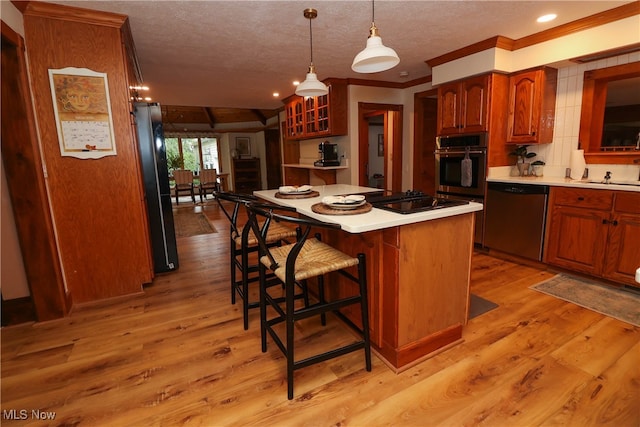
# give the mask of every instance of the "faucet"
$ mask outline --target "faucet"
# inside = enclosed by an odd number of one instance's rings
[[[604,184],[609,184],[611,179],[611,172],[609,171],[607,171],[604,177]]]

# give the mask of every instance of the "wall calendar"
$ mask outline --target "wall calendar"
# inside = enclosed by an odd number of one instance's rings
[[[62,156],[70,156],[82,159],[96,159],[111,155],[116,155],[116,150],[107,78],[106,73],[100,73],[84,68],[67,67],[62,69],[48,69],[59,142]]]

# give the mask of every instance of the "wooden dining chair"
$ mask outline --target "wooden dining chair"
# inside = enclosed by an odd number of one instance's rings
[[[249,222],[258,241],[259,252],[260,308],[262,352],[267,352],[267,335],[268,333],[287,359],[287,391],[289,400],[293,398],[294,371],[318,363],[362,349],[364,353],[366,370],[371,372],[371,356],[368,311],[366,267],[365,255],[360,253],[355,257],[344,253],[320,241],[319,235],[311,236],[311,229],[321,229],[340,230],[338,224],[291,216],[291,212],[280,212],[280,208],[251,202],[247,206],[249,213]],[[333,313],[356,331],[362,337],[344,345],[297,360],[295,358],[295,323],[307,318],[319,315],[322,325],[326,324],[326,313]],[[346,296],[339,292],[331,293],[336,296],[327,301],[325,289],[325,275],[334,272],[358,284],[356,295]],[[298,234],[296,242],[278,247],[268,246],[265,236],[275,224],[296,226]],[[295,287],[314,277],[317,282],[317,302],[295,307]],[[360,305],[362,329],[358,327],[338,310],[351,305]],[[275,279],[268,279],[267,272],[274,274]],[[282,285],[284,288],[284,298],[280,297]],[[351,273],[354,267],[357,272],[356,276]],[[276,326],[282,323],[286,324],[284,328]],[[267,312],[273,316],[268,319]]]
[[[200,173],[199,196],[202,203],[205,200],[208,193],[209,193],[213,196],[215,191],[220,191],[220,185],[218,181],[218,175],[216,169],[203,169]]]
[[[193,203],[195,203],[195,197],[193,181],[193,172],[190,170],[179,170],[173,170],[173,177],[175,181],[174,193],[176,198],[176,204],[179,204],[179,198],[180,194],[185,194],[190,195]]]
[[[249,309],[259,307],[258,299],[251,301],[249,285],[258,282],[258,268],[257,261],[250,261],[250,255],[258,251],[257,239],[248,222],[239,220],[240,213],[244,214],[244,207],[247,203],[259,201],[257,197],[251,195],[229,192],[214,191],[214,196],[224,214],[230,222],[230,268],[231,300],[232,304],[236,304],[236,294],[241,298],[244,323],[244,329],[247,330],[249,325]],[[270,247],[296,240],[296,229],[276,224],[264,238],[265,244]],[[304,299],[308,302],[306,287],[295,297]],[[236,277],[239,271],[240,277]],[[295,211],[292,207],[288,209]]]

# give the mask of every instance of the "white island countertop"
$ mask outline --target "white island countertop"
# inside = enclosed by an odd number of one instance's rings
[[[479,211],[483,209],[483,204],[472,202],[468,204],[409,214],[400,214],[381,209],[373,208],[370,212],[351,215],[326,215],[313,212],[312,205],[321,202],[323,197],[339,195],[360,194],[370,192],[380,192],[380,189],[342,184],[334,184],[332,185],[314,186],[312,189],[320,193],[318,197],[295,199],[276,198],[277,189],[256,191],[252,194],[271,203],[293,207],[301,214],[322,221],[340,224],[342,230],[352,233],[360,233],[432,220]]]

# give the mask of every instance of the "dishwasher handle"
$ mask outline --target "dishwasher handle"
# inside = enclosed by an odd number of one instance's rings
[[[527,184],[516,183],[496,182],[488,182],[488,190],[506,193],[518,194],[522,194],[526,195],[531,194],[549,194],[549,186],[545,185]]]

